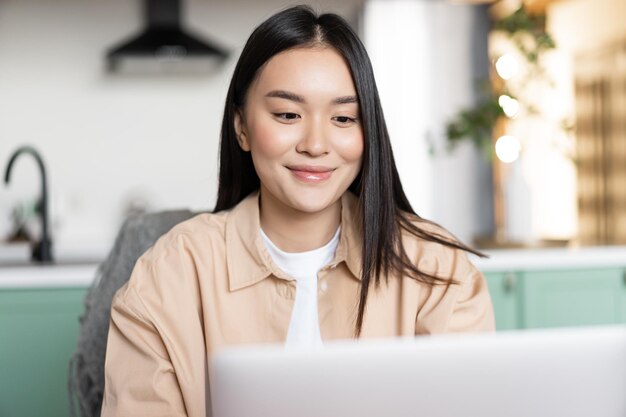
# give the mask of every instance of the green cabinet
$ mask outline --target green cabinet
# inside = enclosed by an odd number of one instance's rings
[[[623,312],[625,307],[624,303],[626,292],[626,286],[624,282],[624,270],[618,268],[590,269],[564,271],[529,271],[523,273],[523,281],[522,296],[524,300],[523,321],[525,327],[530,328],[596,325],[605,324],[617,324],[626,322]]]
[[[520,315],[520,303],[519,280],[517,274],[510,272],[503,272],[501,273],[486,273],[485,275],[493,303],[496,321],[496,326],[497,330],[505,330],[521,328]]]
[[[85,288],[57,288],[53,289],[0,289],[0,416],[15,417],[68,417],[67,385],[68,363],[71,354],[75,348],[79,327],[79,316],[83,310],[83,299],[86,292]]]
[[[626,268],[607,268],[560,270],[529,270],[505,272],[486,272],[485,277],[488,284],[494,307],[497,330],[556,327],[619,324],[626,324]]]

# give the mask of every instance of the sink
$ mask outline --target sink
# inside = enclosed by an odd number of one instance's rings
[[[8,243],[4,242],[0,244],[0,266],[18,264],[30,263],[31,259],[31,248],[29,242],[12,243]]]
[[[109,248],[106,244],[91,244],[80,241],[69,244],[66,242],[61,242],[53,248],[54,255],[54,259],[53,263],[45,262],[32,261],[32,249],[29,242],[9,243],[3,240],[0,244],[0,268],[19,266],[48,266],[98,264],[104,260],[108,254]]]
[[[85,251],[81,252],[76,250],[70,251],[62,251],[54,263],[43,263],[31,261],[31,248],[29,243],[13,243],[1,242],[0,247],[0,289],[13,288],[46,288],[69,287],[88,287],[95,277],[98,265],[103,258],[100,253]]]

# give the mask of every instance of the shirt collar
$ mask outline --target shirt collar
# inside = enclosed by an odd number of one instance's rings
[[[259,192],[257,191],[248,196],[233,208],[227,217],[225,234],[226,244],[226,259],[229,277],[229,284],[231,292],[257,283],[271,275],[281,279],[290,280],[274,263],[264,245],[260,233]],[[339,242],[332,265],[345,262],[353,276],[357,279],[361,280],[361,244],[358,208],[358,198],[347,190],[341,198],[342,207],[341,214],[341,231]]]

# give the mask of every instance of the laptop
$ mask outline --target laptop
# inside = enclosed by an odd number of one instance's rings
[[[383,416],[404,417],[626,417],[626,326],[512,331],[489,334],[422,336],[416,338],[326,343],[323,348],[296,350],[274,345],[238,347],[218,351],[211,359],[210,383],[213,417],[379,417]]]

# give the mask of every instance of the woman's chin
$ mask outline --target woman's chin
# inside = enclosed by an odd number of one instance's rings
[[[291,199],[291,204],[292,208],[302,212],[309,213],[317,213],[323,211],[331,206],[336,203],[338,199],[335,199],[334,196],[320,195],[314,193],[311,195],[300,195],[295,198]]]
[[[328,208],[331,204],[320,204],[319,202],[315,203],[298,202],[292,206],[295,209],[300,212],[312,214],[317,213],[323,211]]]
[[[286,187],[282,187],[272,190],[262,185],[261,188],[261,193],[266,195],[264,199],[281,211],[280,206],[286,209],[294,210],[298,212],[312,214],[322,212],[336,204],[340,199],[343,193],[335,187],[303,187],[299,186],[295,187],[291,186]]]

